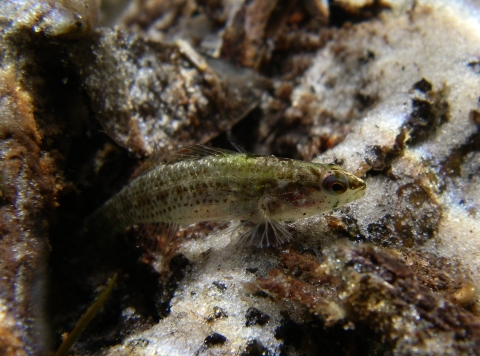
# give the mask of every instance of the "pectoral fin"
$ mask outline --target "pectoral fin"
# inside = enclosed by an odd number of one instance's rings
[[[269,217],[265,212],[261,211],[254,215],[251,219],[244,221],[239,225],[232,229],[232,239],[236,245],[252,245],[259,247],[279,246],[291,240],[292,236],[288,230],[279,222]],[[239,236],[234,236],[239,233]]]

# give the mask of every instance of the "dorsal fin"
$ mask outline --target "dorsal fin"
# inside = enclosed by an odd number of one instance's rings
[[[248,153],[243,147],[239,145],[234,142],[230,142],[230,144],[231,144],[233,148],[234,147],[237,152],[241,153],[248,154]]]
[[[189,145],[183,147],[178,151],[168,160],[167,164],[170,164],[182,161],[191,160],[197,160],[208,156],[212,156],[230,154],[235,154],[236,152],[224,149],[205,146],[203,145]]]

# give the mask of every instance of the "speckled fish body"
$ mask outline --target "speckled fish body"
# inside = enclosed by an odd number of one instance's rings
[[[111,233],[116,233],[129,226],[142,223],[166,223],[174,225],[186,225],[202,221],[223,220],[242,220],[254,227],[242,235],[244,239],[260,231],[259,225],[267,226],[263,231],[266,236],[269,226],[275,235],[274,243],[280,243],[290,239],[289,233],[277,222],[296,220],[336,208],[361,197],[365,191],[365,182],[335,165],[312,163],[289,159],[240,153],[197,146],[193,146],[180,151],[176,162],[158,166],[134,180],[108,201],[87,220],[87,228],[94,229],[109,227]]]

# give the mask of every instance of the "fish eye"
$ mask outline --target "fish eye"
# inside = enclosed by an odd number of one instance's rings
[[[338,172],[333,173],[332,172],[328,173],[327,174],[323,180],[322,185],[324,189],[328,192],[332,194],[341,194],[345,192],[348,188],[348,181],[346,177],[342,174]]]

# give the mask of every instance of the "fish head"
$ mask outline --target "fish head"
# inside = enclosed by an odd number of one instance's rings
[[[269,195],[270,203],[267,209],[272,217],[278,220],[286,221],[290,221],[315,215],[325,211],[332,210],[349,203],[362,197],[365,193],[366,189],[366,185],[363,180],[348,172],[339,166],[326,164],[308,163],[302,162],[292,180],[280,181],[277,185],[274,193]]]
[[[325,173],[325,166],[323,170],[324,172],[321,178],[320,185],[324,194],[333,198],[332,200],[336,201],[335,208],[349,203],[360,198],[365,194],[366,188],[365,182],[351,173],[346,171],[339,166],[335,165],[326,165],[328,168]]]

